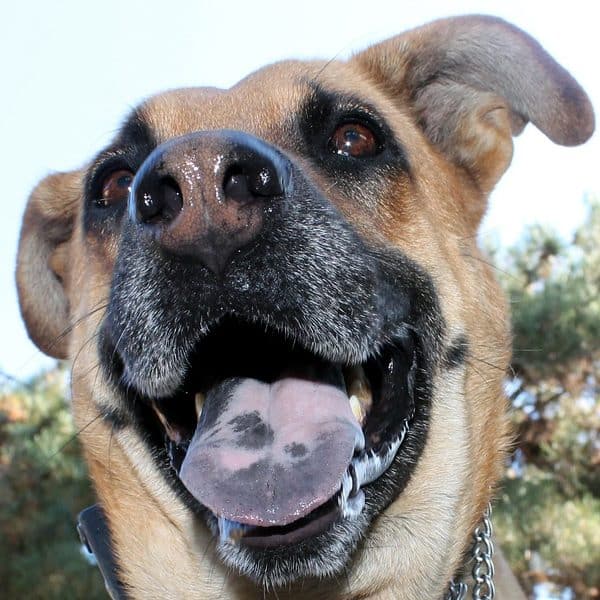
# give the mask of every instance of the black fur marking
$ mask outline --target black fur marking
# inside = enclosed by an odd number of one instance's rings
[[[371,522],[398,496],[409,482],[426,442],[432,390],[433,371],[444,355],[441,344],[445,330],[434,285],[429,275],[398,250],[351,245],[345,249],[353,252],[354,278],[363,267],[372,274],[375,295],[371,309],[364,311],[371,301],[354,290],[351,309],[354,319],[338,323],[337,340],[343,340],[323,349],[351,354],[356,343],[361,340],[372,347],[379,341],[412,338],[416,345],[417,359],[415,413],[410,429],[392,466],[376,481],[364,487],[366,505],[359,518],[335,523],[324,533],[294,545],[273,549],[259,549],[215,543],[225,563],[265,586],[286,585],[300,578],[330,576],[340,572],[348,562]],[[187,277],[172,279],[179,267],[173,263],[159,271],[169,282],[170,295],[165,292],[165,302],[155,308],[158,323],[169,332],[169,341],[176,328],[168,325],[171,317],[202,318],[199,308],[210,312],[226,301],[228,280],[220,282],[221,293],[202,302],[198,296],[209,292],[213,284],[205,277],[200,281]],[[303,263],[302,273],[317,278],[315,287],[303,290],[303,278],[286,288],[286,305],[295,317],[295,339],[308,345],[310,333],[302,327],[303,319],[319,316],[311,323],[327,331],[319,336],[325,340],[334,335],[327,330],[329,321],[335,323],[338,317],[332,315],[332,296],[322,293],[346,282],[357,287],[354,279],[335,278],[323,282],[318,271],[314,272]],[[194,499],[175,475],[164,450],[162,433],[140,420],[140,433],[154,451],[158,465],[166,478],[191,510],[206,520],[213,533],[217,534],[216,518]],[[263,288],[262,279],[266,274],[261,268],[255,268],[252,294],[241,295],[246,310],[251,309],[255,319],[264,312],[271,325],[280,317],[276,305],[266,300],[264,294],[276,293],[280,286],[271,278],[269,288]],[[171,351],[158,339],[154,348],[152,338],[147,337],[144,349],[160,351],[152,360],[159,364],[171,361]],[[285,264],[280,256],[272,255],[269,276],[277,278]],[[128,298],[143,310],[144,304],[157,295],[124,295],[120,300]],[[126,293],[125,278],[134,272],[124,270],[117,279],[119,294]],[[194,325],[181,320],[180,332],[198,331]],[[128,347],[127,331],[120,340],[119,350]],[[193,302],[194,312],[185,308],[186,299]],[[294,231],[279,229],[279,233],[294,236]],[[336,253],[330,255],[329,262],[336,265]],[[173,304],[174,293],[180,299],[179,304]],[[282,258],[293,261],[293,255]],[[339,290],[333,298],[344,294]]]
[[[126,119],[123,124],[115,145],[127,147],[135,146],[151,150],[155,148],[157,144],[154,134],[146,123],[138,110],[134,110]]]
[[[119,431],[132,424],[131,416],[122,410],[113,408],[109,409],[109,408],[97,405],[98,410],[102,416],[104,421],[109,423],[113,431]]]
[[[444,358],[444,366],[448,369],[456,368],[462,366],[467,359],[469,352],[469,345],[466,336],[460,335],[452,341],[451,345],[446,348]]]
[[[97,234],[106,234],[115,229],[125,213],[126,201],[109,206],[98,206],[97,202],[101,195],[102,183],[105,177],[114,171],[124,169],[135,173],[157,144],[151,130],[145,123],[138,112],[134,111],[125,121],[115,142],[101,152],[94,160],[86,175],[84,182],[84,200],[83,223],[86,231],[93,231]]]
[[[339,177],[340,172],[351,179],[350,183],[354,185],[360,179],[376,179],[380,181],[382,177],[388,177],[393,170],[409,175],[410,167],[407,152],[394,135],[390,127],[371,103],[358,97],[334,93],[317,84],[312,83],[312,90],[299,113],[298,120],[304,144],[304,153],[316,160],[316,167],[325,170],[327,174],[336,177],[336,181],[342,185],[344,179]],[[355,121],[364,124],[374,133],[379,146],[379,152],[372,157],[354,158],[337,154],[329,149],[329,141],[335,130],[341,124]]]

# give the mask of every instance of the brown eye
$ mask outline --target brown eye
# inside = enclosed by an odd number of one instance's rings
[[[101,197],[96,203],[100,206],[109,206],[127,199],[134,175],[131,171],[124,169],[120,169],[109,174],[104,180],[102,184]]]
[[[338,155],[349,156],[356,158],[370,157],[376,155],[380,150],[380,146],[373,132],[366,126],[357,122],[348,122],[337,127],[329,141],[330,150]]]

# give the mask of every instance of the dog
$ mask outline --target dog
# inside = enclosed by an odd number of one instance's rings
[[[481,522],[502,472],[510,437],[503,381],[510,357],[511,338],[507,303],[476,240],[489,193],[511,162],[513,138],[530,121],[555,143],[573,146],[587,141],[594,129],[593,108],[581,87],[530,36],[502,20],[484,15],[442,19],[383,41],[341,62],[280,62],[251,74],[230,89],[178,89],[153,96],[131,112],[111,144],[78,171],[48,175],[33,191],[24,214],[17,265],[17,282],[22,314],[32,340],[47,354],[72,361],[72,407],[89,470],[109,528],[112,551],[126,598],[220,598],[435,599],[452,597],[464,575],[475,529]],[[494,577],[499,598],[523,597],[503,561]]]

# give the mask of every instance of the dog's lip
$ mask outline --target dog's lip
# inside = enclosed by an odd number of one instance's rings
[[[301,519],[287,526],[259,527],[244,526],[237,523],[228,521],[213,515],[217,523],[221,543],[238,543],[243,546],[259,549],[273,548],[292,545],[316,536],[324,532],[333,524],[341,520],[343,515],[335,496]]]
[[[315,536],[325,531],[341,517],[339,508],[334,504],[331,508],[319,516],[308,518],[305,524],[297,526],[286,533],[276,533],[272,531],[262,531],[258,530],[250,531],[241,537],[240,543],[245,546],[260,549],[278,547],[298,543]]]

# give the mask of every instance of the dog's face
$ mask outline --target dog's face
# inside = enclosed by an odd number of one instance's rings
[[[17,273],[22,309],[32,338],[48,353],[73,359],[73,408],[96,489],[108,517],[122,578],[134,597],[262,597],[262,585],[302,596],[439,598],[456,569],[500,473],[507,432],[502,384],[511,345],[505,303],[490,268],[476,247],[477,230],[490,191],[511,160],[512,138],[530,119],[558,144],[578,144],[593,130],[593,113],[584,92],[531,38],[499,20],[477,17],[440,21],[370,48],[347,62],[313,63],[287,62],[264,68],[229,90],[183,89],[152,97],[131,114],[112,143],[79,172],[49,176],[33,193],[24,220]]]

